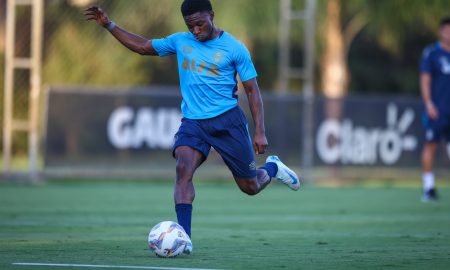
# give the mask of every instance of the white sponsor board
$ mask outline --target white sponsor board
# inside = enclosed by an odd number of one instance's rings
[[[115,108],[108,119],[107,128],[107,133],[110,143],[117,149],[137,149],[145,146],[151,149],[169,149],[173,146],[174,140],[174,136],[180,126],[181,118],[181,114],[179,110],[174,108],[165,108],[163,107],[155,109],[147,107],[136,109],[126,106]]]
[[[340,121],[333,119],[324,119],[319,126],[316,136],[316,148],[319,158],[326,164],[334,164],[338,163],[360,165],[372,165],[380,161],[384,164],[389,165],[395,164],[400,158],[403,152],[408,151],[415,151],[418,146],[418,138],[407,133],[408,129],[414,121],[415,114],[413,109],[407,108],[399,115],[398,107],[394,104],[387,105],[387,113],[386,126],[382,127],[374,127],[358,126],[353,123],[352,119],[346,118]]]

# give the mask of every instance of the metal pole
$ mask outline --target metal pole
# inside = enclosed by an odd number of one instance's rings
[[[38,175],[38,159],[39,137],[38,123],[39,115],[39,102],[41,82],[41,67],[42,49],[43,15],[43,0],[34,0],[32,8],[32,38],[31,59],[32,63],[31,72],[31,90],[30,94],[29,123],[29,171],[31,179],[36,179]]]
[[[3,142],[3,167],[4,173],[10,173],[11,167],[11,156],[12,134],[12,124],[13,110],[12,106],[13,102],[13,87],[14,75],[13,70],[14,68],[13,63],[15,51],[14,45],[15,35],[15,4],[13,0],[8,0],[7,4],[6,23],[6,31],[5,54],[5,71],[4,94],[4,119]]]
[[[303,91],[303,99],[304,103],[302,116],[303,120],[303,134],[304,138],[303,145],[302,160],[303,174],[306,182],[312,182],[312,171],[314,155],[314,66],[315,44],[315,22],[316,0],[307,0],[305,27],[305,63],[304,61],[305,69],[305,79]]]
[[[278,81],[278,85],[277,89],[279,94],[285,94],[287,93],[289,78],[289,67],[290,63],[289,59],[290,51],[289,40],[290,26],[291,0],[280,0],[280,8],[279,39],[279,57],[278,72],[279,76]]]
[[[307,19],[306,18],[305,37],[305,82],[303,94],[306,97],[313,97],[314,95],[313,87],[314,83],[314,67],[315,45],[315,18],[316,4],[316,0],[307,0],[307,9],[306,13]]]

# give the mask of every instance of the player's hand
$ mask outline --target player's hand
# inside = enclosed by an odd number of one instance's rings
[[[439,115],[438,111],[435,106],[432,102],[427,102],[426,105],[426,110],[429,117],[433,120],[437,119]]]
[[[103,11],[100,7],[96,6],[91,6],[93,7],[90,7],[85,10],[85,14],[86,20],[95,20],[100,26],[104,27],[111,22],[108,17],[108,16],[105,11]]]
[[[266,151],[268,146],[268,142],[266,137],[265,134],[255,134],[254,139],[253,145],[255,153],[256,154],[264,154]]]

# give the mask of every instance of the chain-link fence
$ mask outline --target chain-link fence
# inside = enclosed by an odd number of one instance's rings
[[[13,88],[12,113],[13,117],[19,121],[28,121],[29,96],[30,90],[29,84],[30,80],[30,70],[21,68],[15,70],[13,81]],[[18,6],[16,10],[17,17],[16,26],[16,30],[14,34],[16,38],[14,58],[26,58],[30,57],[31,31],[31,9],[27,6]],[[1,112],[0,117],[0,121],[4,124],[4,108],[5,64],[6,30],[7,0],[0,1],[0,84],[0,108]],[[14,160],[13,166],[23,168],[24,166],[23,161],[27,154],[28,144],[27,133],[22,131],[14,133],[12,140],[13,155],[20,157]],[[0,137],[3,142],[3,130],[5,126],[3,124]]]
[[[178,31],[187,31],[180,13],[180,0],[159,1],[155,0],[135,0],[131,2],[122,0],[94,1],[79,1],[46,0],[45,12],[44,63],[43,62],[44,82],[53,85],[65,84],[78,85],[138,85],[161,84],[178,84],[178,77],[175,60],[154,58],[150,60],[133,53],[126,49],[111,37],[109,33],[91,21],[85,21],[83,10],[91,4],[97,4],[107,11],[109,17],[122,27],[130,31],[148,38],[163,37]],[[263,88],[269,89],[274,86],[276,79],[277,47],[278,1],[268,0],[259,1],[253,0],[240,1],[236,0],[227,1],[212,1],[217,12],[215,22],[245,42],[251,51],[255,51],[255,62],[260,63],[258,70],[260,74],[267,74],[266,79],[262,82]],[[256,58],[256,52],[264,40],[265,53]],[[269,21],[265,26],[261,25],[262,17]],[[259,6],[259,10],[251,9],[255,5]]]
[[[43,89],[49,85],[131,86],[163,84],[178,85],[175,58],[156,58],[150,59],[134,54],[125,48],[108,33],[94,22],[85,20],[84,9],[91,5],[98,5],[107,11],[110,18],[123,28],[147,38],[163,37],[177,31],[186,31],[179,9],[180,0],[159,1],[155,0],[135,0],[131,2],[123,0],[94,1],[88,0],[44,0],[44,28],[42,40],[43,48],[42,75]],[[276,66],[277,56],[276,52],[277,38],[278,1],[267,0],[259,1],[253,0],[239,1],[239,5],[229,4],[238,0],[226,1],[212,1],[213,5],[220,11],[214,20],[247,44],[251,51],[262,50],[261,57],[255,59],[259,67],[259,74],[271,74],[259,83],[267,89],[272,88],[276,80]],[[30,58],[31,50],[32,7],[21,4],[16,7],[15,39],[14,48],[16,58]],[[13,91],[13,119],[27,121],[30,98],[30,69],[16,68],[14,72]],[[0,45],[1,111],[2,123],[4,115],[3,99],[4,91],[5,57],[5,37],[7,0],[0,0]],[[19,165],[13,162],[13,167],[23,167],[26,159],[28,144],[26,132],[15,131],[12,137],[12,153],[16,161],[21,161]],[[270,27],[258,24],[263,17],[270,22]],[[251,9],[254,5],[261,6],[259,10]],[[0,136],[3,141],[3,129]],[[264,46],[257,46],[264,41]],[[271,42],[265,41],[270,37]]]
[[[101,6],[118,25],[130,31],[148,38],[162,37],[178,31],[187,31],[180,13],[180,0],[135,0],[131,1],[119,0],[44,0],[44,18],[42,72],[43,89],[49,85],[127,86],[146,85],[178,85],[178,77],[175,58],[155,58],[149,59],[133,53],[125,48],[106,31],[92,21],[85,21],[84,9],[94,4]],[[271,0],[234,0],[224,1],[212,0],[213,5],[216,10],[215,22],[244,42],[253,54],[260,78],[260,84],[263,89],[274,89],[277,78],[277,33],[279,10],[279,2]],[[32,10],[30,5],[18,5],[16,9],[15,54],[17,58],[30,57],[31,46]],[[30,70],[18,68],[14,73],[13,117],[18,120],[28,120],[30,84]],[[0,79],[1,119],[3,123],[3,106],[5,63],[5,35],[7,0],[0,0]],[[12,150],[14,156],[27,158],[27,134],[23,132],[14,132]],[[294,34],[292,39],[299,39],[298,34]],[[293,1],[299,6],[303,1]],[[3,138],[3,129],[0,136]]]
[[[108,88],[112,91],[134,86],[178,85],[178,76],[175,58],[148,58],[133,53],[126,49],[107,32],[94,22],[85,20],[84,9],[93,4],[100,5],[118,25],[130,31],[148,38],[162,37],[178,31],[187,31],[178,8],[182,0],[103,0],[99,1],[83,0],[44,0],[44,19],[42,73],[43,90],[48,86],[83,86]],[[279,1],[271,0],[211,0],[216,11],[215,23],[244,42],[250,51],[259,75],[258,80],[262,90],[266,92],[276,88],[277,77]],[[15,53],[16,57],[30,57],[31,8],[26,6],[18,6],[17,11]],[[30,70],[16,69],[14,81],[14,117],[23,120],[28,118]],[[3,123],[3,92],[4,85],[6,0],[0,0],[0,96],[0,119]],[[26,160],[28,144],[26,132],[15,132],[13,138],[13,153],[17,160]],[[291,37],[293,45],[291,49],[297,54],[292,55],[293,65],[301,65],[302,31],[293,31]],[[267,114],[267,121],[282,126],[283,121]],[[296,8],[302,7],[305,1],[292,1]],[[356,174],[364,176],[368,172],[363,168]],[[301,21],[291,28],[302,29]],[[299,165],[300,156],[291,158]],[[296,113],[301,122],[301,110],[297,109]],[[273,111],[280,113],[276,108],[269,108]],[[73,121],[77,121],[77,115],[73,115]],[[267,107],[276,105],[266,102]],[[296,88],[301,89],[301,85],[296,84]],[[299,143],[293,147],[300,149]],[[43,105],[40,114],[44,115]],[[24,167],[21,161],[17,166]],[[269,132],[277,132],[277,128]]]

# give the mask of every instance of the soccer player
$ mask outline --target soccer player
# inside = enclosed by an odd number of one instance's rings
[[[420,82],[421,92],[425,108],[424,118],[425,134],[425,142],[422,154],[423,184],[423,190],[422,201],[437,200],[437,195],[435,185],[435,178],[433,172],[433,162],[438,145],[443,138],[450,142],[450,16],[441,20],[439,32],[440,40],[424,49],[420,67]]]
[[[256,78],[257,74],[248,51],[244,45],[229,33],[214,25],[214,12],[209,0],[184,0],[181,5],[181,12],[189,32],[179,32],[161,39],[153,39],[149,40],[125,30],[114,23],[101,8],[94,6],[87,9],[85,14],[88,20],[93,20],[111,32],[113,36],[127,48],[142,55],[162,56],[177,55],[178,69],[182,98],[181,109],[183,116],[181,125],[175,136],[173,155],[176,160],[176,178],[174,196],[175,206],[178,222],[191,237],[191,227],[192,205],[195,195],[193,176],[196,169],[207,159],[211,146],[219,153],[230,170],[239,188],[248,195],[255,195],[264,189],[274,177],[294,190],[300,189],[299,177],[276,156],[268,156],[265,165],[257,169],[254,154],[264,154],[268,146],[265,133],[263,104]],[[244,86],[255,127],[253,145],[250,138],[246,118],[238,105],[237,86],[237,73]],[[192,246],[185,251],[190,254]]]

